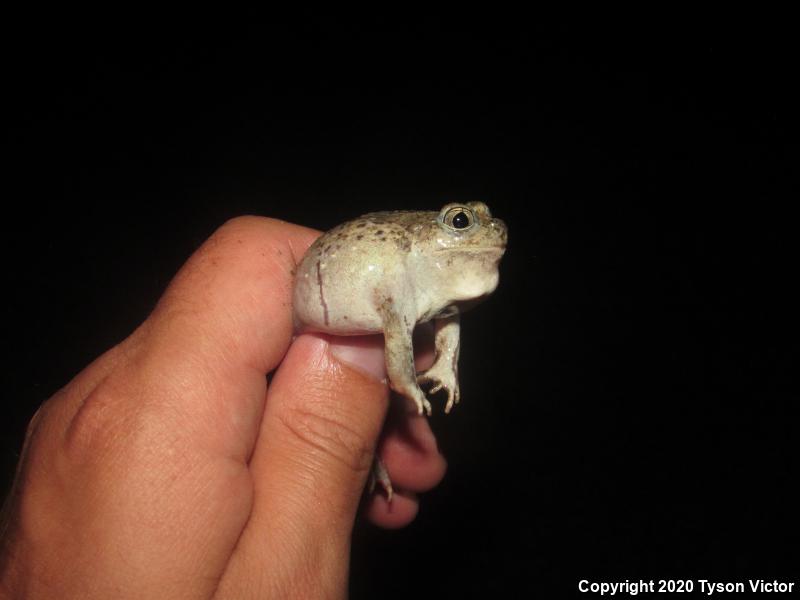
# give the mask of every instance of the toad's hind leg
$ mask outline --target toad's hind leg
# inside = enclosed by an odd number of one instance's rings
[[[431,405],[418,385],[414,361],[412,338],[413,328],[415,321],[410,315],[404,313],[388,298],[378,304],[378,309],[382,319],[385,342],[385,355],[387,372],[391,388],[397,393],[407,398],[415,403],[419,415],[426,413],[431,416]]]

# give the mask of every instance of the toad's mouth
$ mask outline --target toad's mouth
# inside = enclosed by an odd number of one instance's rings
[[[436,249],[435,252],[452,252],[476,254],[496,254],[501,257],[506,251],[506,245],[502,246],[487,246],[455,247],[444,247]]]

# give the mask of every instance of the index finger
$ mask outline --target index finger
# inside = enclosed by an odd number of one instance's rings
[[[149,379],[159,385],[162,399],[167,395],[172,406],[184,414],[192,414],[194,421],[208,425],[208,443],[219,442],[240,459],[246,459],[252,449],[263,409],[266,387],[265,375],[277,367],[289,346],[293,333],[291,298],[295,266],[319,232],[297,225],[264,217],[238,217],[223,225],[195,252],[175,277],[144,326],[146,341],[138,363]]]

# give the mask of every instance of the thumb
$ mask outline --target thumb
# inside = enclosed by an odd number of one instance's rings
[[[268,597],[283,597],[290,591],[292,597],[346,597],[351,531],[362,492],[372,463],[375,445],[388,407],[388,389],[386,385],[382,336],[334,338],[319,335],[302,335],[294,341],[270,385],[259,435],[250,464],[254,493],[251,515],[220,585],[220,597],[245,597],[248,591],[259,590]]]

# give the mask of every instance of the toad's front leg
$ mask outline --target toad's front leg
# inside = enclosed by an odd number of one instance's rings
[[[445,413],[449,413],[454,404],[458,403],[460,398],[458,379],[458,363],[460,344],[460,321],[458,311],[449,316],[435,319],[435,343],[436,357],[433,366],[418,376],[418,384],[433,384],[428,393],[432,394],[444,389],[447,394],[447,402],[445,408]]]
[[[423,411],[431,416],[431,405],[418,385],[414,361],[412,336],[415,319],[403,306],[395,303],[390,297],[379,303],[379,312],[382,318],[385,341],[385,355],[387,371],[391,388],[397,393],[413,401],[416,405],[418,414],[422,415]]]

